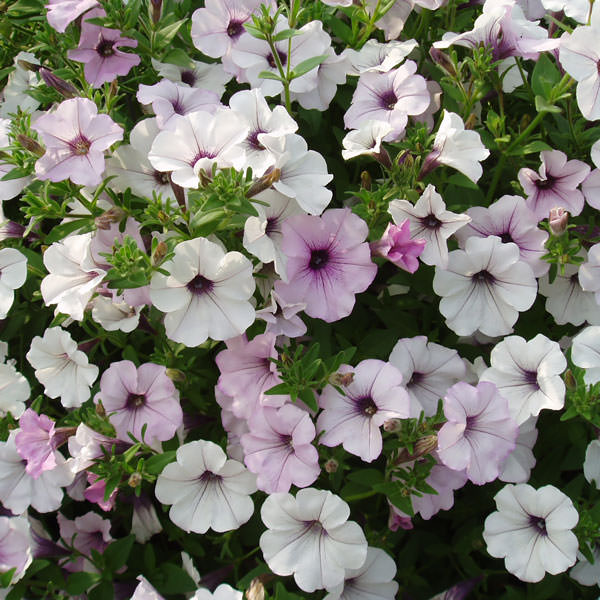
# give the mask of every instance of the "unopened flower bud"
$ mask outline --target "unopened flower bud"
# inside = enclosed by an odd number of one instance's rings
[[[465,130],[473,130],[477,122],[477,116],[475,113],[471,113],[465,122]]]
[[[167,368],[165,372],[165,373],[172,381],[179,382],[184,382],[186,379],[185,375],[181,370],[177,369]]]
[[[339,465],[338,461],[332,458],[330,458],[326,462],[325,461],[324,468],[326,472],[331,474],[336,472],[339,466]]]
[[[263,584],[259,578],[254,578],[250,583],[248,588],[245,593],[246,600],[264,600],[265,596],[265,589]]]
[[[152,10],[152,20],[155,25],[160,21],[161,16],[162,0],[151,0]]]
[[[97,228],[102,230],[106,230],[110,229],[111,224],[118,223],[122,220],[125,214],[123,210],[119,207],[113,206],[102,214],[95,218],[95,224]]]
[[[141,484],[143,479],[142,475],[138,472],[133,472],[130,476],[128,480],[128,485],[133,488],[137,487]]]
[[[343,387],[350,385],[354,379],[354,373],[350,372],[346,373],[338,373],[331,374],[331,376],[329,380],[332,385],[337,385]]]
[[[57,76],[48,69],[44,67],[42,67],[39,72],[46,85],[55,89],[65,98],[69,99],[79,96],[77,89],[72,84]]]
[[[555,207],[550,210],[549,217],[549,226],[552,234],[556,236],[560,236],[564,234],[567,229],[569,213],[565,209],[561,207]]]
[[[110,95],[112,96],[116,96],[118,89],[117,79],[116,78],[111,82],[110,87]]]
[[[152,264],[155,266],[161,263],[166,255],[168,251],[168,247],[164,241],[159,241],[153,253],[152,258]]]
[[[45,151],[44,147],[40,144],[34,139],[28,136],[22,134],[18,134],[17,139],[21,146],[30,152],[40,157],[44,155]]]
[[[101,399],[96,405],[95,410],[96,414],[100,417],[103,418],[106,416],[106,412],[102,404]]]
[[[430,56],[434,63],[438,65],[442,69],[447,72],[451,76],[456,76],[456,71],[454,65],[448,55],[436,48],[432,46],[429,51]]]
[[[565,373],[564,375],[564,379],[566,387],[570,390],[572,390],[576,388],[576,382],[572,372],[569,368]]]
[[[366,171],[362,171],[360,176],[361,182],[361,188],[367,190],[367,191],[371,190],[372,184],[372,180],[370,174]]]
[[[401,428],[401,422],[403,422],[399,419],[393,418],[387,420],[383,423],[383,427],[384,431],[389,432],[396,432],[400,430]]]
[[[281,170],[275,167],[273,170],[267,173],[252,183],[252,184],[246,195],[247,199],[255,196],[261,192],[270,188],[275,182],[279,181],[281,174]]]

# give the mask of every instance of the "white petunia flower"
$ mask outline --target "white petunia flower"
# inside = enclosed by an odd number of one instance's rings
[[[41,292],[46,306],[57,303],[57,310],[80,322],[83,318],[83,314],[88,302],[105,275],[105,271],[101,269],[92,261],[90,250],[92,232],[79,235],[72,235],[59,242],[54,242],[44,253],[43,258],[44,264],[49,273],[41,282]]]
[[[592,549],[594,560],[593,564],[589,562],[581,552],[577,552],[578,563],[569,571],[569,576],[580,584],[587,586],[592,586],[596,585],[600,586],[600,547],[594,546]]]
[[[162,63],[152,58],[151,60],[153,67],[161,77],[195,88],[200,88],[214,92],[220,99],[225,91],[225,84],[232,78],[232,74],[225,72],[221,63],[205,63],[189,59],[189,66],[182,66],[169,63]]]
[[[31,392],[29,383],[25,377],[17,371],[14,365],[15,360],[10,360],[6,363],[0,364],[0,416],[3,417],[10,412],[14,418],[19,418],[25,409],[25,402],[29,397]]]
[[[267,203],[267,205],[256,203],[255,207],[258,213],[257,217],[251,216],[247,218],[244,227],[243,247],[264,263],[274,262],[275,271],[279,274],[283,281],[287,281],[286,269],[287,257],[281,250],[282,230],[282,223],[290,216],[301,214],[305,214],[294,200],[283,195],[275,190],[269,189],[251,199]]]
[[[520,426],[531,416],[538,416],[541,409],[559,410],[564,407],[565,385],[560,375],[567,368],[567,363],[558,343],[551,340],[542,334],[538,334],[534,339],[527,341],[518,335],[507,337],[495,346],[491,353],[491,365],[482,375],[480,380],[494,383],[498,388],[502,396],[507,399],[511,416]]]
[[[150,295],[153,305],[167,314],[164,320],[167,336],[171,339],[191,347],[197,346],[208,339],[225,340],[242,334],[255,321],[255,310],[250,300],[255,288],[251,262],[239,252],[225,252],[219,245],[204,238],[196,238],[178,244],[175,248],[173,258],[162,265],[163,269],[170,273],[168,277],[156,272],[151,281]]]
[[[509,483],[525,483],[529,480],[531,469],[536,465],[536,460],[532,450],[537,439],[538,433],[536,426],[537,418],[531,417],[519,426],[519,432],[516,442],[516,447],[508,457],[502,466],[498,477],[501,481]]]
[[[377,157],[381,154],[381,144],[385,136],[391,132],[392,128],[390,124],[384,121],[376,121],[370,120],[363,123],[358,129],[349,131],[342,141],[343,148],[342,155],[345,161],[360,155],[371,155]]]
[[[243,600],[243,593],[233,588],[227,584],[221,584],[212,592],[206,589],[198,589],[193,596],[191,596],[190,600]]]
[[[465,250],[456,250],[450,253],[448,270],[441,270],[437,266],[433,282],[434,291],[441,296],[440,311],[446,318],[446,325],[459,335],[469,335],[478,330],[487,335],[494,336],[504,335],[510,333],[520,311],[528,310],[535,300],[537,292],[537,282],[530,266],[519,260],[519,247],[513,243],[503,244],[499,238],[495,236],[484,238],[471,237],[466,241]]]
[[[387,72],[396,67],[419,45],[414,39],[403,41],[394,40],[386,43],[381,43],[374,39],[369,39],[359,51],[348,48],[341,53],[348,57],[351,67],[350,75],[358,75],[370,71]]]
[[[589,385],[597,383],[600,379],[600,326],[590,326],[583,329],[578,335],[574,337],[572,342],[571,359],[575,365],[586,370],[584,377],[585,383]]]
[[[39,477],[35,478],[26,472],[26,462],[18,452],[15,443],[15,438],[20,429],[10,431],[8,440],[0,443],[0,502],[8,509],[17,514],[23,513],[30,505],[39,512],[51,512],[57,510],[61,505],[63,497],[62,487],[69,485],[73,481],[74,475],[69,464],[59,452],[54,452],[57,464],[52,470],[43,471]]]
[[[557,13],[563,11],[567,17],[571,18],[580,23],[587,23],[590,11],[590,0],[541,0],[541,3],[545,9]]]
[[[597,303],[593,292],[587,292],[582,289],[578,276],[578,266],[570,263],[565,266],[564,275],[559,272],[551,285],[547,274],[539,280],[539,293],[547,297],[545,308],[554,318],[555,322],[559,325],[570,323],[574,325],[581,325],[586,321],[593,325],[600,325],[600,307]]]
[[[508,484],[494,497],[498,511],[493,513],[487,517],[483,534],[488,553],[497,558],[505,558],[506,569],[521,580],[534,583],[542,580],[546,572],[554,575],[565,571],[575,563],[578,546],[578,539],[571,530],[577,523],[579,516],[570,499],[554,486],[546,485],[537,490],[526,484]]]
[[[475,183],[479,180],[483,172],[480,162],[486,159],[491,154],[481,141],[479,134],[471,130],[466,130],[462,118],[455,113],[444,111],[443,119],[436,135],[431,153],[426,157],[420,174],[421,178],[440,164],[447,165],[461,172]]]
[[[390,202],[388,211],[392,216],[394,223],[399,226],[408,218],[410,222],[410,231],[411,239],[424,238],[427,242],[420,258],[425,264],[438,266],[445,269],[448,264],[448,258],[447,239],[459,229],[471,221],[471,217],[465,214],[458,214],[446,210],[446,206],[441,196],[436,190],[434,186],[429,184],[415,205],[407,200],[394,200]]]
[[[22,253],[15,249],[11,248],[5,248],[0,251],[0,319],[5,319],[14,301],[14,290],[20,288],[25,282],[27,275],[27,259]]]
[[[394,600],[399,587],[398,583],[393,581],[397,570],[394,560],[383,550],[373,547],[368,547],[367,556],[363,566],[356,569],[347,569],[344,582],[328,590],[328,593],[323,600]]]
[[[40,101],[28,94],[27,91],[40,85],[41,80],[37,73],[24,68],[20,65],[19,61],[25,61],[39,66],[40,62],[33,53],[25,52],[19,52],[14,58],[14,62],[15,70],[10,73],[6,84],[3,90],[3,100],[0,104],[0,117],[9,117],[9,114],[20,111],[33,113],[40,106]]]
[[[303,591],[312,592],[318,589],[331,588],[344,582],[346,569],[359,569],[365,562],[367,551],[367,541],[358,523],[347,521],[350,511],[348,504],[331,492],[312,488],[305,488],[298,491],[295,499],[291,494],[277,493],[268,496],[261,509],[261,517],[268,529],[261,537],[259,543],[266,563],[275,574],[285,576],[293,574],[295,582]]]
[[[67,408],[80,407],[90,396],[90,390],[99,373],[98,366],[90,365],[87,357],[83,352],[77,349],[77,344],[68,332],[59,327],[53,327],[45,330],[43,337],[35,336],[31,343],[31,347],[26,356],[28,361],[35,368],[35,376],[44,387],[45,394],[51,398],[60,397],[62,405]]]
[[[164,504],[172,504],[168,517],[185,532],[206,533],[210,528],[219,533],[237,529],[249,520],[254,510],[254,506],[250,495],[257,490],[255,476],[237,461],[228,459],[224,451],[213,442],[198,440],[183,445],[176,451],[176,461],[167,465],[157,479],[155,493],[158,500]]]
[[[600,440],[597,439],[590,442],[587,447],[583,467],[584,475],[589,484],[594,483],[596,488],[600,489]]]
[[[114,331],[119,330],[128,333],[135,330],[139,323],[140,313],[144,305],[134,307],[118,298],[116,302],[106,296],[98,295],[92,301],[92,316],[93,320],[100,324],[106,331]]]

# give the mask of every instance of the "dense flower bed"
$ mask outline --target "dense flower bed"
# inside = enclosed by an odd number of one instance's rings
[[[600,202],[600,6],[588,0],[53,0],[17,0],[0,3],[0,202],[0,504],[0,597],[12,600],[37,598],[246,600],[317,598],[329,600],[597,598],[600,581],[600,235],[596,215]]]

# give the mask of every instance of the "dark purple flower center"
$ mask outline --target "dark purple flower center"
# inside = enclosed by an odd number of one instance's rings
[[[421,219],[421,224],[429,229],[437,229],[441,226],[442,222],[433,214],[429,214]]]
[[[287,55],[281,51],[277,49],[277,53],[282,66],[285,66],[287,61]],[[269,54],[266,58],[266,59],[268,63],[271,68],[276,68],[277,65],[275,60],[272,54],[270,52]]]
[[[483,270],[473,275],[473,280],[478,283],[484,283],[489,284],[494,283],[495,279],[493,275],[486,270]]]
[[[180,101],[178,97],[177,99],[172,102],[172,106],[175,113],[179,115],[183,115],[187,113],[185,113],[185,109],[183,105]]]
[[[181,81],[193,87],[196,82],[197,78],[194,72],[190,70],[186,70],[181,72]]]
[[[247,142],[249,146],[256,150],[263,150],[265,149],[264,145],[260,143],[258,139],[258,135],[265,132],[259,129],[255,131],[253,131],[249,134],[247,138]]]
[[[127,409],[136,409],[144,405],[147,397],[143,394],[137,394],[129,393],[126,403]]]
[[[329,260],[329,253],[327,249],[316,249],[311,252],[311,259],[310,257],[309,265],[312,270],[320,270],[326,267]]]
[[[505,232],[500,235],[500,237],[502,242],[505,243],[509,243],[514,241],[510,233],[511,232]]]
[[[538,533],[543,536],[547,536],[547,532],[545,519],[541,517],[533,516],[535,515],[530,515],[529,520],[531,526],[537,529]]]
[[[236,39],[240,37],[244,30],[243,25],[243,21],[233,20],[229,22],[226,32],[228,36],[233,39]]]
[[[156,183],[160,185],[167,185],[170,183],[169,174],[168,172],[161,172],[157,170],[154,170],[153,175],[153,177]]]
[[[524,378],[528,385],[533,386],[538,389],[539,389],[538,381],[537,380],[537,372],[535,371],[529,371],[527,370],[523,372]]]
[[[556,178],[551,175],[547,175],[545,179],[539,180],[535,182],[536,187],[540,190],[545,190],[550,189],[554,186],[556,182]]]
[[[214,283],[201,275],[196,275],[191,281],[187,283],[186,287],[192,294],[197,295],[201,295],[209,292],[214,288]]]
[[[200,159],[205,158],[214,158],[216,155],[213,153],[208,152],[204,150],[199,150],[192,160],[188,163],[193,167]]]
[[[413,385],[417,385],[424,379],[425,375],[422,373],[415,371],[414,371],[410,379],[407,384],[407,387]]]
[[[281,434],[279,435],[281,443],[281,444],[290,448],[293,446],[293,439],[291,435],[287,434]]]
[[[268,236],[274,232],[278,230],[278,221],[277,217],[271,216],[273,217],[268,217],[267,220],[265,230],[265,234]]]
[[[208,483],[219,481],[223,478],[222,477],[210,471],[206,471],[199,477],[200,481]]]
[[[91,147],[91,141],[81,134],[69,142],[69,146],[73,154],[78,155],[86,155]]]
[[[358,412],[367,416],[370,417],[377,413],[378,409],[371,396],[364,396],[355,400],[356,406]]]
[[[473,416],[467,416],[466,419],[465,423],[467,431],[469,429],[470,429],[474,428],[477,422],[477,415]]]
[[[106,39],[102,37],[95,49],[99,55],[105,58],[108,57],[113,56],[116,52],[114,48],[115,41]]]
[[[380,95],[380,103],[382,108],[389,110],[394,110],[395,106],[398,101],[398,97],[393,90],[389,90]]]

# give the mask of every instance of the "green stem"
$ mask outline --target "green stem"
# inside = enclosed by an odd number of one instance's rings
[[[284,69],[276,47],[273,41],[271,34],[267,35],[267,39],[273,58],[275,62],[284,87],[285,106],[287,111],[291,116],[291,105],[289,85],[290,83],[289,76]],[[290,40],[288,48],[291,48],[291,38]],[[288,70],[289,68],[289,55],[288,53]]]
[[[353,495],[344,498],[345,502],[350,502],[360,500],[371,497],[377,494],[378,493],[374,490],[370,490],[370,491]]]

